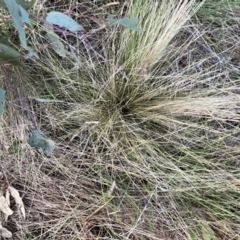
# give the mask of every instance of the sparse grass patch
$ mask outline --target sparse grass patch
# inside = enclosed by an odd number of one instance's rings
[[[220,26],[224,28],[225,26],[226,28],[229,24],[238,23],[239,21],[239,7],[240,1],[238,0],[209,0],[204,3],[202,7],[198,12],[197,15],[199,18],[199,20],[204,22],[206,21],[211,24]]]
[[[38,24],[38,29],[30,41],[40,54],[40,60],[28,63],[32,68],[22,74],[21,70],[16,71],[16,82],[28,100],[39,128],[48,136],[57,141],[57,148],[49,158],[24,145],[24,152],[9,157],[6,150],[14,140],[24,140],[33,126],[22,111],[23,107],[14,94],[9,94],[4,116],[1,121],[0,136],[2,165],[1,169],[5,174],[8,181],[22,189],[28,213],[27,222],[11,222],[12,227],[18,239],[195,239],[239,239],[240,221],[239,186],[239,99],[239,67],[223,55],[221,45],[224,41],[224,34],[217,48],[213,48],[204,30],[204,25],[189,21],[199,8],[194,1],[155,1],[135,0],[113,5],[111,10],[101,7],[101,2],[91,10],[88,4],[93,3],[80,4],[92,17],[99,9],[99,20],[110,13],[116,16],[125,15],[138,17],[140,26],[145,32],[139,33],[116,27],[99,31],[88,37],[84,34],[70,43],[70,38],[66,38],[67,45],[75,50],[79,63],[69,56],[65,59],[61,59],[45,45],[40,45],[37,41],[43,41],[42,26]],[[53,99],[53,103],[38,103],[35,98]],[[6,85],[7,91],[11,88],[8,84],[9,80],[4,74],[0,81]],[[71,1],[72,6],[78,6],[77,2]],[[63,10],[68,6],[61,5]]]

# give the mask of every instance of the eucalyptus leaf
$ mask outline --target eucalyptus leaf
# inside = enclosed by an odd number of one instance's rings
[[[12,238],[12,233],[8,230],[5,228],[3,226],[0,230],[0,233],[3,238]]]
[[[28,52],[25,56],[23,56],[24,59],[28,59],[34,57],[38,59],[39,59],[39,56],[38,55],[32,48],[28,47],[25,49],[29,51]]]
[[[3,62],[12,63],[10,64],[18,66],[20,65],[24,65],[20,62],[19,57],[22,55],[14,49],[9,46],[2,43],[0,43],[0,61]]]
[[[106,25],[109,26],[117,25],[121,25],[131,30],[139,32],[143,32],[144,31],[136,26],[138,22],[138,18],[134,17],[125,17],[121,19],[115,19],[111,16],[110,15],[107,19],[107,21]]]
[[[70,52],[68,53],[69,55],[70,56],[76,61],[75,66],[74,68],[78,69],[78,68],[83,66],[83,64],[79,57],[77,56],[72,47],[70,47]]]
[[[17,4],[15,0],[4,0],[8,10],[12,17],[14,23],[18,31],[20,40],[22,47],[26,49],[27,48],[26,35],[24,28],[24,25],[25,23],[31,25],[29,18],[29,14],[26,11],[21,5]]]
[[[52,32],[48,32],[46,35],[46,39],[50,42],[51,46],[56,53],[60,56],[64,58],[65,56],[66,58],[66,52],[65,48],[58,35]]]
[[[23,8],[27,10],[33,7],[37,1],[38,0],[15,0],[17,4],[21,5]],[[0,0],[0,7],[7,8],[4,0]]]
[[[6,34],[5,32],[5,34],[1,36],[0,40],[0,44],[1,43],[10,47],[11,45],[9,42],[10,34]]]
[[[46,138],[37,130],[33,130],[32,135],[28,140],[28,144],[32,147],[36,148],[38,150],[42,148],[46,155],[47,155],[51,154],[55,147],[55,142],[53,140]]]
[[[84,28],[69,16],[63,13],[55,11],[52,11],[47,14],[46,20],[47,22],[52,24],[57,25],[60,27],[63,27],[69,30],[70,31],[75,32],[79,31],[84,30]]]
[[[6,91],[4,89],[0,88],[0,118],[2,116],[3,112],[3,103],[5,99],[5,95]]]

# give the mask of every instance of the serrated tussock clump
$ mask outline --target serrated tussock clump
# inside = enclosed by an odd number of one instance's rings
[[[26,225],[27,233],[33,233],[35,238],[66,239],[156,239],[238,239],[240,222],[239,213],[239,154],[238,144],[239,132],[239,104],[240,96],[236,90],[239,86],[239,73],[238,68],[213,47],[205,41],[205,31],[195,15],[204,2],[167,0],[159,1],[131,0],[115,5],[111,4],[101,8],[101,13],[98,6],[80,5],[91,19],[106,19],[110,14],[115,20],[128,15],[138,19],[137,27],[144,32],[135,32],[117,25],[93,33],[71,41],[72,46],[76,51],[76,57],[69,56],[63,59],[50,50],[42,51],[41,58],[34,63],[34,67],[28,74],[32,77],[29,89],[31,96],[30,101],[37,121],[48,136],[56,141],[56,147],[51,156],[47,157],[28,148],[19,159],[27,158],[28,166],[22,159],[19,168],[23,168],[28,177],[26,181],[27,197],[30,213],[35,213]],[[54,102],[38,103],[35,98],[54,99]],[[87,17],[86,23],[81,22],[87,32],[89,20]],[[19,128],[17,134],[24,135]],[[35,50],[40,46],[35,42]],[[26,79],[19,79],[26,83]]]

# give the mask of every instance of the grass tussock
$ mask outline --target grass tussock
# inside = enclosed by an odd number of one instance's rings
[[[218,25],[213,29],[221,37],[219,42],[208,33],[212,28],[204,22],[199,22],[199,15],[195,15],[206,3],[197,4],[191,0],[182,1],[168,0],[159,1],[131,0],[120,4],[98,3],[77,3],[73,1],[69,4],[74,10],[71,14],[82,22],[85,28],[98,28],[99,23],[108,15],[138,17],[143,33],[134,32],[117,26],[83,34],[77,37],[70,35],[63,39],[69,51],[68,57],[64,59],[58,58],[44,41],[44,29],[38,20],[35,20],[36,31],[29,40],[40,55],[41,59],[28,63],[29,67],[24,73],[20,70],[14,69],[15,75],[9,73],[9,69],[2,68],[2,76],[0,81],[8,91],[7,101],[0,129],[1,157],[2,163],[1,168],[6,181],[21,191],[26,205],[28,218],[25,222],[21,221],[16,213],[7,224],[8,228],[13,231],[17,239],[202,239],[239,239],[240,221],[239,186],[239,132],[239,68],[231,56],[231,51],[238,44],[235,35],[235,23],[230,21],[226,29]],[[53,154],[48,157],[35,151],[26,144],[21,145],[22,151],[14,155],[9,155],[7,150],[13,141],[26,139],[34,125],[26,113],[24,101],[14,89],[16,85],[22,95],[28,98],[27,102],[38,127],[45,135],[55,140],[57,145]],[[53,99],[51,103],[38,103],[35,98]],[[40,6],[35,8],[40,15],[49,10]],[[55,6],[65,10],[66,5],[62,5],[58,2]],[[70,47],[76,52],[76,57],[70,54]]]

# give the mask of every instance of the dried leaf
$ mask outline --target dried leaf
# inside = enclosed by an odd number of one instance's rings
[[[41,103],[49,103],[62,102],[62,101],[51,99],[35,98],[35,100]]]
[[[10,192],[10,193],[14,199],[20,210],[22,214],[24,219],[26,218],[26,215],[24,205],[21,197],[20,196],[18,191],[14,188],[10,186],[8,187],[10,188],[8,188]]]
[[[1,226],[0,229],[1,236],[4,238],[12,238],[12,233],[5,228]]]
[[[7,203],[10,208],[10,193],[8,189],[6,191],[6,197],[5,195],[6,201]],[[9,214],[8,216],[8,214],[4,214],[5,221],[9,220],[8,219]]]
[[[14,212],[10,209],[6,199],[4,196],[0,196],[0,209],[4,214],[8,215],[12,215],[13,213]]]
[[[10,194],[8,189],[6,192],[6,197],[5,197],[8,204],[10,207]]]

